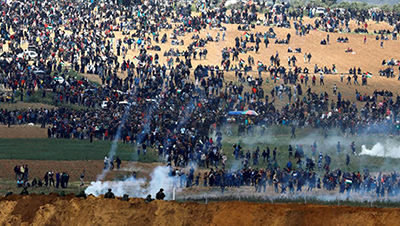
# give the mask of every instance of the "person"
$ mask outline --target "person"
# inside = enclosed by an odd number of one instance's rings
[[[383,41],[381,41],[380,46],[382,50],[383,48]]]
[[[27,187],[24,187],[20,194],[21,195],[29,195],[29,193],[27,189]]]
[[[87,196],[84,190],[81,190],[76,196],[76,197],[86,199],[87,197]]]
[[[292,124],[292,128],[291,132],[292,130],[291,138],[296,138],[295,129],[296,129],[294,124],[293,126]]]
[[[145,200],[145,203],[149,203],[155,200],[151,197],[150,193],[149,196],[148,194]]]
[[[165,196],[164,191],[163,193],[164,189],[162,187],[156,195],[156,199],[159,200],[164,200]]]
[[[336,84],[334,84],[333,87],[333,95],[337,96],[336,95],[337,93],[337,89],[338,89]]]
[[[122,198],[121,197],[121,201],[129,201],[129,195],[128,194],[124,194]]]
[[[346,158],[346,166],[349,166],[350,161],[350,157],[347,153]]]
[[[49,186],[53,186],[54,188],[55,184],[54,177],[54,172],[50,171],[48,173]]]
[[[57,172],[56,175],[56,188],[58,189],[60,185],[61,181],[61,174]]]
[[[108,170],[109,166],[108,164],[109,162],[107,155],[106,157],[105,155],[104,160],[104,168],[102,169]]]
[[[52,136],[52,131],[49,125],[47,132],[48,138],[51,138]]]
[[[117,169],[120,169],[120,166],[122,162],[120,158],[118,156],[116,157]]]
[[[107,194],[106,192],[104,198],[109,199],[115,199],[115,196],[113,192],[112,193],[112,189],[108,189],[108,190]]]
[[[84,186],[84,182],[83,179],[85,175],[85,170],[83,170],[80,176],[80,182],[81,182],[80,186]]]
[[[341,148],[340,143],[340,141],[338,141],[337,146],[337,153],[339,156]]]
[[[61,187],[64,188],[68,188],[68,184],[69,178],[68,172],[65,172],[61,174]]]
[[[356,154],[355,146],[355,142],[353,141],[350,145],[351,150],[353,154]]]

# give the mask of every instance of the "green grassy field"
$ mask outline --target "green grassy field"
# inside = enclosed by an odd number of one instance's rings
[[[347,137],[342,136],[338,131],[330,131],[326,140],[323,136],[322,130],[317,130],[310,128],[302,129],[297,129],[296,134],[296,139],[290,139],[291,127],[275,127],[271,128],[267,128],[263,136],[260,131],[253,132],[254,134],[243,137],[238,137],[236,132],[232,129],[233,136],[227,137],[223,140],[224,152],[228,158],[227,168],[236,168],[241,166],[241,160],[234,160],[232,145],[240,143],[245,154],[248,150],[253,151],[259,146],[261,153],[267,146],[270,148],[272,157],[272,150],[277,146],[277,160],[278,164],[281,168],[285,167],[289,159],[288,150],[290,144],[294,149],[297,144],[302,145],[306,156],[312,158],[311,146],[315,140],[317,143],[317,150],[315,158],[317,160],[319,152],[322,151],[323,155],[328,154],[332,160],[331,169],[337,169],[362,172],[366,165],[370,171],[380,172],[378,171],[396,171],[400,170],[400,159],[363,155],[358,155],[361,151],[361,146],[365,145],[367,149],[371,149],[377,143],[385,144],[390,143],[391,147],[400,143],[399,137],[388,137],[384,135],[353,136]],[[262,157],[259,160],[260,165],[254,167],[251,159],[250,164],[252,168],[264,168],[268,165],[262,162]],[[356,148],[356,155],[351,154],[350,143],[355,140]],[[339,140],[341,144],[341,153],[337,155],[337,149],[336,145]],[[350,164],[346,167],[346,154],[350,155]],[[295,168],[297,168],[296,164],[297,160],[292,158],[291,160]],[[302,160],[305,161],[304,157]]]
[[[267,146],[270,148],[272,157],[272,150],[277,146],[277,163],[281,168],[285,167],[288,160],[288,145],[291,144],[294,150],[295,145],[299,144],[303,145],[305,154],[308,158],[312,158],[311,145],[315,140],[317,143],[317,150],[315,159],[319,158],[317,154],[321,151],[323,155],[328,154],[332,159],[331,169],[341,168],[342,170],[357,171],[362,171],[366,165],[370,171],[389,171],[400,170],[400,159],[362,155],[352,155],[349,146],[352,141],[355,141],[357,154],[361,152],[361,145],[365,145],[369,150],[378,142],[385,144],[389,141],[392,145],[399,143],[399,138],[395,137],[387,137],[384,135],[349,137],[343,137],[332,131],[325,140],[320,131],[309,128],[302,130],[298,130],[296,139],[290,139],[290,127],[275,127],[271,128],[267,128],[263,135],[259,130],[251,135],[245,137],[237,136],[233,130],[234,136],[224,136],[223,143],[223,151],[228,158],[227,165],[228,169],[241,168],[241,160],[234,160],[232,145],[240,143],[243,148],[245,154],[248,150],[253,151],[259,146],[261,153]],[[55,160],[102,160],[109,152],[112,143],[108,141],[95,140],[92,144],[88,140],[48,139],[0,139],[0,159]],[[136,146],[119,142],[117,150],[115,155],[125,161],[154,162],[159,160],[156,151],[148,150],[147,156],[137,155]],[[254,168],[266,168],[267,164],[260,157],[259,161],[260,165],[253,166],[253,161],[250,159],[250,166]],[[341,153],[337,155],[337,150],[336,145],[339,140],[341,143]],[[346,154],[350,155],[350,164],[346,167]],[[291,159],[294,167],[297,168],[297,159]]]
[[[101,141],[97,140],[91,143],[87,140],[79,140],[75,139],[71,140],[65,139],[0,139],[1,146],[0,149],[0,159],[17,159],[40,160],[101,160],[109,153],[112,143],[109,141]],[[155,162],[158,158],[154,152],[149,152],[144,157],[143,155],[137,156],[136,146],[119,142],[116,156],[118,156],[124,160],[133,160],[143,162]]]

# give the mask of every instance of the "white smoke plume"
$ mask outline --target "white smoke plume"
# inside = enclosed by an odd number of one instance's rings
[[[118,146],[118,142],[121,138],[121,133],[130,112],[130,105],[128,105],[125,107],[125,111],[123,116],[118,127],[115,138],[112,143],[108,156],[109,159],[114,157],[116,154],[116,153]],[[104,169],[100,175],[98,175],[97,180],[98,181],[99,181],[103,180],[108,172],[108,169]],[[129,94],[132,95],[132,93]],[[131,101],[130,102],[131,104]]]
[[[379,142],[372,147],[371,149],[366,149],[368,148],[364,145],[361,146],[362,150],[360,154],[361,155],[366,155],[382,157],[399,158],[400,158],[400,149],[399,145],[392,142],[386,141],[385,145]]]
[[[92,182],[91,184],[85,191],[86,194],[91,194],[95,196],[99,196],[99,195],[104,194],[109,190],[107,189],[112,189],[112,192],[117,196],[124,196],[122,195],[127,194],[131,197],[139,197],[144,198],[146,195],[146,189],[142,188],[145,184],[145,180],[141,178],[137,180],[132,177],[122,181],[108,181],[104,182],[100,181]]]
[[[176,188],[177,183],[178,185],[179,178],[177,177],[173,177],[169,175],[170,169],[171,168],[161,166],[157,166],[150,175],[151,176],[151,180],[148,187],[147,192],[148,194],[155,195],[162,187],[164,190],[165,195],[166,193],[166,198],[167,200],[172,198],[174,184]]]
[[[98,181],[90,183],[92,184],[85,190],[85,194],[97,196],[107,193],[108,189],[112,189],[112,192],[117,196],[122,196],[127,193],[131,197],[145,198],[149,194],[155,197],[156,193],[163,187],[167,200],[172,199],[173,187],[177,185],[179,181],[179,177],[171,177],[169,174],[170,168],[161,166],[157,166],[150,175],[151,179],[147,187],[146,187],[146,178],[135,179],[131,177],[121,181],[108,181],[104,182]]]

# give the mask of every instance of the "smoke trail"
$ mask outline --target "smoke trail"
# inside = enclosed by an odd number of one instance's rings
[[[114,157],[116,153],[116,151],[118,147],[118,142],[121,138],[121,136],[122,130],[125,124],[125,123],[130,111],[130,106],[132,102],[131,100],[130,100],[128,105],[125,107],[125,111],[118,127],[115,138],[112,143],[108,156],[109,159]],[[109,170],[110,169],[105,168],[99,176],[98,174],[96,181],[100,181],[104,179]],[[129,96],[133,95],[132,94],[132,92],[130,92]]]
[[[149,189],[148,187],[147,192],[150,194],[155,194],[158,192],[160,188],[164,189],[166,196],[166,200],[171,199],[172,196],[173,188],[178,182],[179,178],[177,177],[173,177],[169,175],[170,171],[170,168],[161,166],[157,166],[150,175],[152,179],[149,184]]]

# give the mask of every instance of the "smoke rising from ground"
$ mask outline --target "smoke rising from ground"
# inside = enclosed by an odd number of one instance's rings
[[[399,158],[400,158],[400,149],[399,145],[394,143],[394,142],[387,140],[386,143],[382,144],[384,143],[379,142],[376,144],[370,149],[367,148],[366,145],[362,145],[361,148],[362,151],[361,151],[360,155],[367,155],[380,157]]]
[[[117,130],[115,138],[112,143],[108,156],[108,158],[112,158],[115,156],[117,148],[118,148],[118,142],[121,138],[121,136],[122,130],[125,124],[125,122],[129,114],[130,108],[129,104],[128,106],[126,106],[124,114],[120,123]],[[104,179],[108,171],[108,169],[104,169],[100,175],[99,174],[96,181],[100,181]]]
[[[145,189],[142,187],[146,184],[144,179],[139,179],[137,180],[132,177],[131,177],[121,181],[106,181],[104,182],[100,181],[92,182],[91,184],[85,191],[86,194],[91,194],[95,196],[100,196],[98,195],[104,194],[109,190],[107,189],[112,189],[112,192],[117,196],[122,196],[125,194],[129,194],[129,196],[134,197],[139,197],[143,198],[146,196]]]
[[[167,201],[172,198],[173,186],[178,184],[179,178],[170,176],[169,173],[171,168],[159,166],[154,169],[150,175],[151,179],[147,187],[146,184],[147,178],[140,178],[136,179],[132,177],[130,177],[120,181],[108,181],[104,182],[100,181],[93,182],[85,191],[86,194],[91,194],[97,196],[104,194],[109,190],[107,189],[112,189],[112,192],[117,196],[124,196],[122,195],[127,194],[131,197],[145,198],[149,194],[155,197],[156,193],[162,188],[164,189],[166,196]]]

